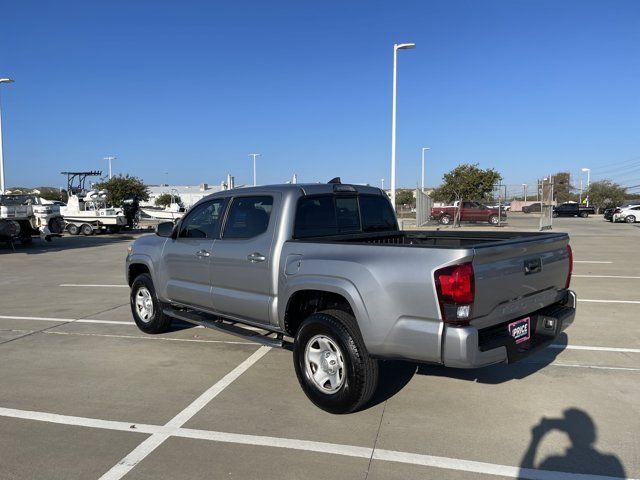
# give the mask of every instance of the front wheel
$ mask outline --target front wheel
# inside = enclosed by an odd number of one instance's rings
[[[636,217],[632,215],[627,215],[629,216],[625,217],[625,222],[628,223],[635,223],[636,219]]]
[[[172,319],[163,313],[161,303],[157,298],[154,286],[151,278],[149,274],[144,273],[136,277],[131,287],[130,298],[131,309],[135,322],[139,329],[146,333],[154,334],[166,332],[169,329]]]
[[[367,403],[375,391],[378,378],[378,362],[370,357],[359,332],[355,318],[347,312],[336,310],[327,310],[313,314],[304,321],[296,335],[293,354],[294,365],[299,382],[305,394],[316,406],[330,413],[339,414],[353,412]]]
[[[497,225],[499,223],[499,219],[497,215],[491,215],[488,220],[489,223],[493,225]]]

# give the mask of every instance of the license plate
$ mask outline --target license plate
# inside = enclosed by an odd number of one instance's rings
[[[512,336],[517,344],[527,341],[530,337],[530,317],[529,317],[513,322],[508,325],[508,329],[510,336]]]

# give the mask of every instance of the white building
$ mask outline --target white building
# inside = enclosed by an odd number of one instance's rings
[[[141,206],[155,206],[155,201],[158,196],[168,193],[179,196],[185,208],[188,208],[204,197],[211,194],[224,190],[227,185],[211,185],[204,183],[202,184],[193,186],[185,185],[187,186],[170,185],[166,184],[154,186],[149,186],[149,200],[145,202],[141,202]]]

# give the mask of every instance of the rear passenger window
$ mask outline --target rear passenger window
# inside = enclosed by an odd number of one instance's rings
[[[254,237],[263,233],[267,230],[272,209],[273,203],[273,197],[267,196],[254,196],[252,197],[238,197],[234,198],[228,217],[225,228],[223,238],[228,239],[238,239]]]
[[[295,229],[294,237],[299,238],[305,238],[319,236],[333,235],[338,233],[337,222],[335,212],[334,200],[332,195],[304,198],[299,202],[296,214]]]

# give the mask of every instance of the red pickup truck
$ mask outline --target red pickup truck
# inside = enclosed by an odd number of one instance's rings
[[[506,211],[500,213],[498,208],[492,208],[475,201],[463,201],[460,210],[460,221],[487,222],[494,225],[499,223],[499,218],[506,219]],[[443,225],[447,225],[451,223],[455,217],[458,207],[457,202],[452,206],[434,207],[431,211],[431,219],[436,220]]]

